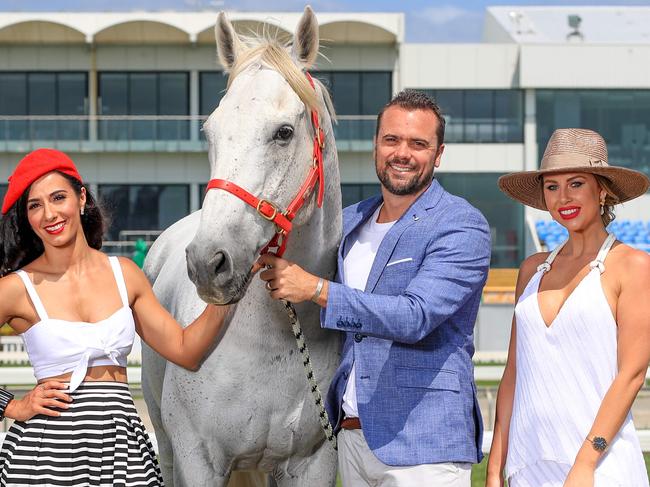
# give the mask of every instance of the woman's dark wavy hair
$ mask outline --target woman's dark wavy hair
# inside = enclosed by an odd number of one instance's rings
[[[28,221],[27,214],[27,203],[30,186],[0,220],[0,277],[4,276],[27,265],[41,255],[45,251],[42,241],[33,231]],[[81,222],[85,237],[90,247],[99,250],[102,246],[102,237],[106,228],[105,218],[102,210],[88,188],[75,178],[57,171],[68,181],[77,196],[80,196],[82,187],[86,188],[86,203]]]

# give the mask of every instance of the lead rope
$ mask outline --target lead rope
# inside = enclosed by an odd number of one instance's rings
[[[280,300],[284,306],[290,321],[293,334],[296,340],[297,345],[303,359],[303,364],[315,404],[319,412],[319,421],[326,438],[335,450],[337,450],[337,440],[332,428],[327,411],[326,411],[318,383],[317,383],[311,363],[309,351],[301,327],[296,311],[292,303],[285,300]]]

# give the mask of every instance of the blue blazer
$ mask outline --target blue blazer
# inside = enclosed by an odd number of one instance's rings
[[[372,215],[382,201],[381,195],[344,209],[343,217],[343,239],[339,249],[337,281],[329,284],[327,307],[322,310],[321,321],[324,328],[345,332],[341,363],[332,381],[326,402],[331,421],[337,432],[343,416],[341,405],[347,379],[354,361],[356,369],[356,386],[359,416],[367,443],[376,456],[386,465],[401,466],[446,462],[480,462],[483,429],[473,375],[473,329],[490,261],[490,231],[484,216],[464,199],[448,194],[435,179],[431,185],[392,227],[381,242],[369,275],[365,291],[356,290],[343,285],[343,259],[350,245],[348,236]]]

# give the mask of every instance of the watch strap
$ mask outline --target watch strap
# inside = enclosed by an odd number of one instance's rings
[[[14,399],[14,395],[8,391],[4,389],[0,388],[0,420],[4,420],[5,410],[10,401]]]

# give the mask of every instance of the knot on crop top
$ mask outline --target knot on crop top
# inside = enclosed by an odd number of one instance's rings
[[[21,335],[37,380],[72,372],[68,391],[73,392],[83,380],[89,367],[105,365],[114,365],[123,367],[127,366],[127,357],[131,350],[135,334],[135,322],[129,305],[125,281],[117,257],[109,257],[123,306],[109,317],[95,323],[69,321],[49,318],[45,309],[28,275],[23,270],[15,271],[22,279],[40,320]]]

